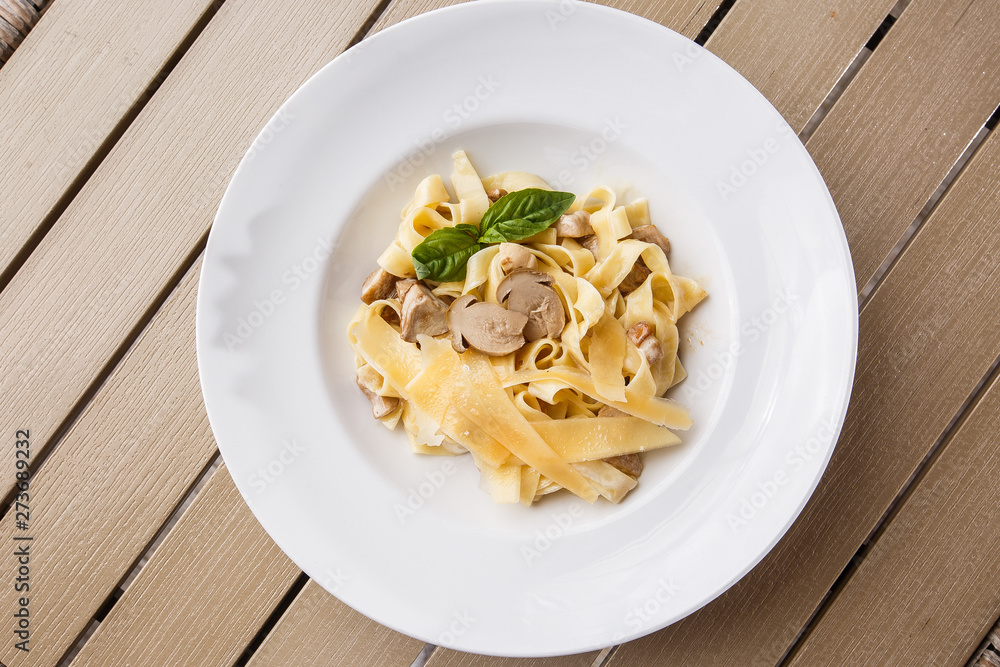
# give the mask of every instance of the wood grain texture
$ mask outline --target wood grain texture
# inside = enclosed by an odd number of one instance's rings
[[[851,245],[859,289],[870,279],[1000,101],[1000,16],[994,4],[964,0],[913,0],[807,144],[838,205]]]
[[[18,50],[18,56],[0,70],[0,189],[0,210],[4,213],[0,230],[0,272],[5,270],[87,167],[88,161],[98,151],[133,106],[140,102],[171,55],[210,6],[213,0],[140,1],[115,5],[113,11],[100,0],[56,1]],[[10,14],[21,3],[7,1]],[[31,14],[20,6],[20,14]]]
[[[32,641],[29,654],[15,649],[11,642],[0,642],[0,660],[7,667],[54,664],[72,644],[186,493],[192,481],[216,452],[200,394],[194,347],[194,308],[198,270],[192,271],[30,484],[32,552],[30,606],[32,617]],[[14,528],[15,513],[9,511],[0,522],[0,536],[10,545],[13,535],[26,534]],[[10,619],[15,610],[16,598],[12,595],[0,598],[0,613]],[[30,418],[21,426],[34,431]],[[5,573],[15,564],[5,563]]]
[[[600,651],[568,656],[533,659],[520,659],[483,656],[438,648],[426,663],[426,667],[591,667]]]
[[[1000,428],[1000,384],[996,381],[951,440],[815,628],[793,665],[812,665],[821,659],[840,664],[964,664],[972,655],[1000,613],[1000,534],[995,529],[1000,519],[1000,454],[995,441]],[[933,250],[947,244],[959,244],[963,249],[948,263],[943,264],[944,286],[957,288],[956,294],[964,295],[974,281],[995,286],[1000,278],[1000,243],[994,225],[1000,214],[1000,136],[992,135],[934,215],[938,224],[920,231],[914,245],[926,261],[923,267],[910,260],[885,288],[891,294],[902,281],[919,281],[918,270],[934,274]],[[950,323],[916,320],[928,329],[910,334],[923,337],[920,345],[936,349],[934,366],[946,373],[971,355],[971,348],[983,341],[979,327],[994,329],[1000,298],[988,298],[990,319],[972,316]],[[921,401],[934,402],[940,383],[917,385]],[[985,337],[996,352],[996,333]],[[926,280],[911,289],[928,289]],[[971,294],[963,311],[974,304]],[[930,316],[931,306],[920,309]]]
[[[638,15],[662,24],[690,38],[697,36],[717,8],[721,4],[721,0],[662,0],[658,2],[654,0],[611,0],[599,3]],[[456,4],[468,0],[395,0],[379,18],[372,29],[373,33],[405,19],[439,8]],[[553,15],[553,26],[557,28],[563,16],[557,8]]]
[[[683,621],[653,635],[622,646],[607,665],[650,664],[773,665],[784,654],[864,540],[1000,353],[1000,294],[993,287],[1000,278],[1000,236],[995,231],[995,221],[1000,213],[1000,137],[993,135],[984,144],[861,312],[858,364],[854,391],[841,438],[819,487],[792,528],[758,566],[719,599]]]
[[[71,664],[76,667],[119,667],[125,665],[148,667],[171,667],[189,665],[225,667],[232,664],[298,575],[299,570],[277,547],[253,517],[224,466],[217,470],[193,505],[186,512]],[[239,540],[241,550],[226,549],[231,540]]]
[[[249,662],[247,667],[282,667],[286,665],[320,665],[329,666],[376,665],[409,667],[424,647],[424,643],[393,631],[371,620],[342,603],[311,579],[299,594]]]
[[[707,48],[736,69],[767,97],[795,130],[800,131],[889,12],[897,0],[815,0],[807,3],[796,0],[738,0],[706,43]]]
[[[5,371],[0,380],[0,432],[11,432],[21,424],[31,422],[39,444],[47,439],[185,261],[207,231],[230,176],[260,127],[297,86],[346,46],[368,18],[373,1],[359,0],[335,5],[319,0],[279,5],[263,0],[248,0],[225,4],[0,296],[0,360]],[[6,440],[2,451],[12,458],[13,441]]]
[[[1000,610],[1000,536],[993,528],[1000,519],[1000,458],[994,436],[1000,429],[1000,387],[994,386],[952,441],[827,612],[791,665],[813,665],[821,658],[841,664],[961,664],[973,653]]]

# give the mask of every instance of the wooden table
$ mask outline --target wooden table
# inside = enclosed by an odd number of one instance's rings
[[[196,283],[205,239],[222,192],[253,137],[286,97],[322,65],[365,36],[449,0],[187,0],[102,3],[92,0],[55,0],[39,20],[36,1],[0,0],[0,184],[0,340],[4,494],[0,660],[5,665],[378,665],[481,666],[772,665],[1000,665],[1000,454],[995,437],[1000,429],[1000,137],[994,131],[1000,99],[1000,6],[988,0],[615,0],[611,3],[696,38],[761,89],[802,137],[834,194],[852,249],[861,297],[859,361],[851,407],[832,461],[814,497],[790,531],[764,561],[721,598],[680,623],[640,640],[598,653],[535,662],[485,658],[426,646],[352,612],[299,571],[268,538],[240,498],[220,458],[206,418],[197,376],[194,340]],[[17,449],[31,450],[27,529],[14,498]],[[30,653],[15,644],[22,598],[27,597]],[[29,564],[19,575],[17,550],[26,546]],[[31,593],[15,592],[18,576],[28,579]],[[17,447],[17,429],[29,430],[28,445]]]

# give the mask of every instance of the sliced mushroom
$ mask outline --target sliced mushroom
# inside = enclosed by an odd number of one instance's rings
[[[589,235],[594,234],[594,230],[590,223],[590,214],[586,211],[581,209],[571,214],[563,214],[555,224],[556,234],[560,237],[580,238]]]
[[[504,196],[508,194],[506,190],[502,188],[498,188],[487,191],[487,195],[491,202],[494,203]]]
[[[643,464],[641,456],[637,453],[622,455],[607,458],[603,460],[622,472],[635,478],[639,476],[643,469]],[[599,418],[608,417],[624,417],[629,415],[609,405],[605,405],[599,410],[597,415]]]
[[[448,305],[433,295],[428,287],[419,281],[415,282],[406,286],[402,302],[401,335],[402,339],[408,342],[416,342],[418,333],[433,336],[443,334],[448,332],[447,317]]]
[[[623,296],[626,296],[640,287],[651,272],[640,257],[634,264],[632,269],[621,282],[618,287]]]
[[[543,337],[559,338],[565,325],[565,310],[558,295],[551,286],[555,279],[549,274],[527,270],[518,270],[509,274],[497,287],[497,299],[510,310],[528,315],[528,322],[524,329],[524,336],[527,341],[533,341]]]
[[[603,460],[620,471],[634,478],[640,476],[643,469],[643,463],[640,455],[636,453],[629,454],[611,457]]]
[[[596,260],[599,243],[598,237],[594,234],[579,238],[579,243],[590,252]]]
[[[503,308],[496,304],[477,301],[474,295],[463,295],[454,301],[448,310],[447,317],[448,327],[451,331],[453,348],[460,353],[471,347],[490,356],[502,356],[516,351],[526,342],[523,333],[529,317],[521,313]]]
[[[662,249],[665,255],[668,255],[670,250],[670,243],[668,239],[660,233],[658,229],[653,225],[645,225],[633,229],[631,234],[627,238],[657,245]]]
[[[404,300],[406,292],[411,286],[416,285],[419,281],[412,278],[404,278],[396,281],[395,286],[396,293],[401,303]]]
[[[386,299],[390,298],[394,295],[396,282],[399,278],[387,272],[383,268],[379,267],[366,278],[362,286],[361,298],[363,302],[369,305],[377,300]]]
[[[629,339],[636,345],[646,358],[650,366],[654,365],[664,357],[664,353],[661,345],[658,340],[653,334],[653,328],[646,322],[639,322],[630,327],[627,333]]]
[[[375,419],[380,419],[392,413],[400,405],[400,399],[395,397],[384,397],[379,395],[371,390],[362,383],[362,379],[358,376],[357,383],[360,389],[372,404],[372,411]]]
[[[504,273],[508,274],[517,269],[526,269],[533,270],[538,267],[538,261],[534,254],[533,254],[521,244],[505,242],[500,244],[499,248],[498,257],[500,266]]]
[[[628,416],[628,414],[609,405],[604,405],[598,412],[597,417],[621,417]]]

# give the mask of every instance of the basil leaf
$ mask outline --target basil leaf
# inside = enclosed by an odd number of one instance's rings
[[[529,188],[509,193],[502,197],[488,209],[480,224],[480,242],[495,243],[524,240],[546,229],[557,220],[575,200],[575,195],[570,193]]]
[[[411,254],[418,280],[427,278],[440,282],[465,280],[467,261],[482,248],[476,238],[479,229],[472,225],[463,224],[455,227],[442,228],[433,232],[414,248]]]

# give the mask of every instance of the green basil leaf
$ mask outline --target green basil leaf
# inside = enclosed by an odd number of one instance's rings
[[[491,243],[518,241],[528,238],[546,229],[557,220],[570,207],[576,196],[570,193],[529,188],[509,193],[502,197],[488,209],[480,224],[480,241]]]
[[[411,254],[418,279],[428,278],[435,281],[446,282],[464,280],[468,260],[482,248],[476,238],[478,230],[475,226],[462,224],[455,227],[442,228],[433,232],[414,248]]]

